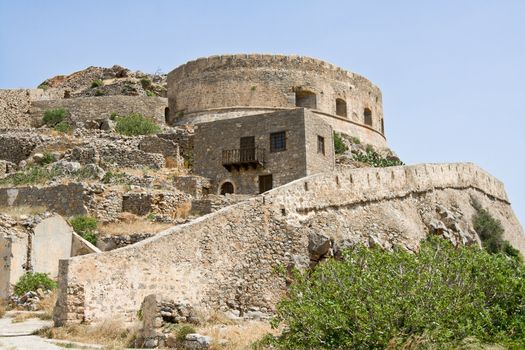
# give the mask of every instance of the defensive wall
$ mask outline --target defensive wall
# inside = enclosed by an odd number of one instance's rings
[[[308,57],[296,56],[252,54],[212,56],[191,61],[178,67],[168,74],[169,124],[193,124],[254,114],[259,114],[275,110],[302,107],[310,108],[321,116],[337,131],[360,137],[361,141],[380,147],[386,147],[381,90],[365,78],[323,61]]]
[[[274,272],[277,266],[305,268],[310,263],[309,238],[313,235],[325,235],[333,244],[333,248],[352,242],[379,244],[387,248],[395,244],[414,251],[428,232],[427,220],[434,219],[443,206],[453,211],[462,223],[447,223],[457,232],[469,232],[468,224],[474,211],[470,203],[473,196],[504,224],[506,238],[524,254],[525,250],[524,233],[510,206],[502,183],[473,164],[422,164],[422,165],[380,168],[347,169],[305,177],[240,203],[201,217],[190,223],[169,229],[151,238],[133,245],[109,252],[61,260],[59,275],[59,295],[55,313],[56,324],[97,321],[107,318],[135,319],[141,303],[147,295],[157,293],[177,301],[186,301],[197,307],[246,311],[255,306],[264,312],[271,311],[286,291],[286,280]]]
[[[68,111],[72,121],[83,121],[109,118],[114,113],[121,116],[133,113],[139,113],[145,116],[154,118],[158,121],[163,123],[165,119],[165,109],[167,106],[167,99],[160,97],[111,95],[113,96],[82,97],[52,100],[42,100],[32,102],[30,113],[36,126],[40,122],[44,113],[47,109],[63,108]]]

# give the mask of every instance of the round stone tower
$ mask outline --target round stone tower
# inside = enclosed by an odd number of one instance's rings
[[[387,147],[384,130],[381,90],[367,79],[354,73],[344,70],[329,63],[308,57],[294,56],[251,54],[232,55],[212,56],[191,61],[176,68],[168,74],[168,90],[169,108],[166,112],[166,121],[171,125],[193,124],[296,108],[307,108],[330,124],[334,130],[360,138],[361,142],[381,147]]]

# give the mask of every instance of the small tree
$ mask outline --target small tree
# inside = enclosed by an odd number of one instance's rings
[[[161,130],[160,126],[156,124],[153,120],[147,118],[140,114],[137,113],[122,117],[116,117],[115,131],[123,135],[132,136],[145,135],[159,133]]]
[[[50,109],[45,111],[44,113],[43,120],[42,118],[43,123],[49,127],[54,127],[65,119],[67,115],[67,111],[66,110],[62,108],[57,108],[59,109]]]

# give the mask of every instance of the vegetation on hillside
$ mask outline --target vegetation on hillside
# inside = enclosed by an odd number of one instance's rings
[[[344,154],[348,149],[348,148],[344,142],[340,134],[339,134],[335,132],[333,134],[334,146],[334,150],[336,155]]]
[[[27,272],[17,282],[14,287],[14,295],[20,296],[30,291],[35,291],[40,288],[44,290],[52,290],[57,288],[57,283],[53,280],[45,273],[31,272]]]
[[[54,127],[58,124],[62,122],[63,122],[67,115],[67,111],[65,109],[61,108],[56,108],[58,109],[51,109],[44,111],[44,115],[42,120],[45,125],[49,127]]]
[[[383,157],[378,153],[371,147],[367,147],[365,152],[360,152],[353,155],[353,159],[367,164],[373,167],[384,167],[404,165],[404,163],[396,157]]]
[[[356,246],[344,252],[342,260],[330,259],[319,264],[309,273],[296,273],[288,296],[278,304],[276,317],[273,321],[273,327],[283,323],[286,327],[279,338],[266,337],[265,341],[281,349],[452,349],[471,336],[483,342],[504,344],[510,349],[521,349],[525,347],[525,267],[520,261],[501,254],[492,254],[475,246],[454,248],[448,241],[435,237],[431,237],[421,244],[420,252],[414,254],[398,247],[390,252],[375,248],[370,249],[363,246]]]
[[[76,233],[89,242],[94,245],[96,244],[97,238],[96,232],[98,224],[96,218],[91,217],[87,216],[75,216],[69,220],[69,222],[73,228]]]
[[[153,120],[149,119],[138,113],[134,113],[127,116],[120,117],[120,116],[115,117],[116,123],[115,127],[115,131],[123,135],[132,136],[145,135],[159,133],[161,130],[160,126],[156,124]]]

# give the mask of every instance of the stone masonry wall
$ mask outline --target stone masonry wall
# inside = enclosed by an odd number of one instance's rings
[[[156,236],[131,246],[110,252],[64,260],[60,262],[59,297],[55,312],[55,322],[59,324],[101,320],[107,318],[134,319],[144,297],[153,293],[159,293],[176,301],[187,300],[192,306],[225,310],[234,309],[242,312],[253,306],[264,312],[271,311],[286,291],[285,280],[272,271],[277,265],[307,267],[310,261],[308,249],[309,237],[313,234],[325,235],[340,245],[356,242],[389,246],[397,244],[414,251],[428,231],[427,222],[435,217],[442,205],[453,211],[467,223],[474,212],[469,199],[475,196],[505,227],[505,237],[524,254],[525,250],[525,235],[510,206],[502,183],[473,164],[424,164],[420,165],[373,169],[345,169],[331,173],[319,174],[300,179],[248,200],[199,218],[192,222],[166,230]]]
[[[159,97],[135,96],[117,96],[105,96],[74,98],[40,101],[34,101],[31,105],[30,113],[34,124],[40,123],[44,113],[47,109],[63,108],[68,110],[72,121],[77,121],[82,122],[90,120],[109,118],[113,112],[119,115],[127,115],[131,113],[140,113],[147,117],[151,117],[162,123],[164,122],[164,110],[167,106],[167,99]]]

